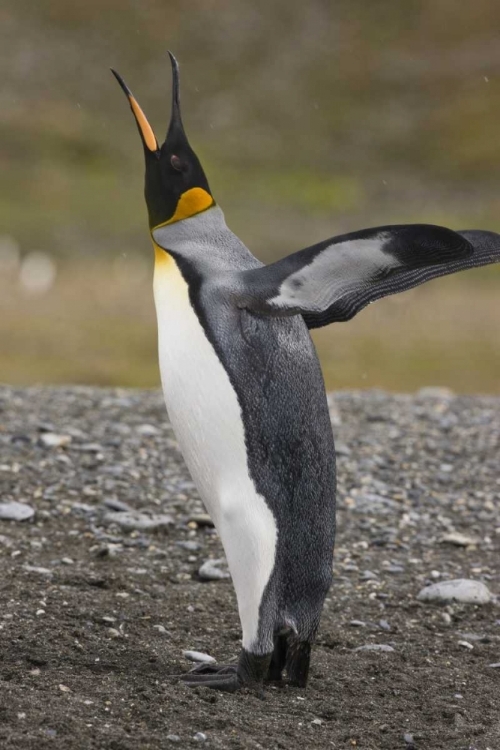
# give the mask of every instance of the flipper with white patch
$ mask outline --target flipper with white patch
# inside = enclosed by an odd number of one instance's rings
[[[241,307],[259,313],[274,315],[287,315],[302,314],[309,328],[319,327],[334,322],[349,320],[367,305],[379,298],[406,290],[436,277],[479,266],[500,261],[500,235],[491,232],[477,231],[456,232],[442,227],[430,225],[395,225],[375,228],[335,237],[290,255],[271,265],[243,272],[240,276],[241,290],[235,302]]]

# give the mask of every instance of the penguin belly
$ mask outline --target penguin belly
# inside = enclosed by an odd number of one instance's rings
[[[174,259],[163,251],[157,251],[154,282],[154,293],[158,324],[159,361],[163,391],[168,413],[186,463],[206,508],[214,522],[223,544],[236,593],[243,634],[243,648],[254,653],[264,653],[270,649],[270,642],[258,643],[259,607],[275,564],[277,537],[276,520],[264,497],[257,492],[249,471],[242,414],[236,393],[225,369],[208,338],[190,302],[188,287]]]

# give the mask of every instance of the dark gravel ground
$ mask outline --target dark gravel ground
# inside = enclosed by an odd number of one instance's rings
[[[327,601],[307,691],[277,685],[266,687],[264,701],[252,694],[230,695],[186,688],[176,677],[189,667],[182,651],[193,648],[227,661],[238,654],[240,633],[234,593],[228,579],[202,583],[197,575],[202,562],[224,556],[184,466],[159,393],[82,388],[18,389],[0,388],[0,501],[19,500],[35,508],[34,518],[23,522],[0,520],[0,749],[5,750],[83,749],[126,750],[205,746],[215,748],[322,748],[404,750],[498,750],[500,746],[500,669],[488,665],[500,662],[500,610],[497,599],[482,606],[459,604],[429,605],[416,599],[425,584],[458,577],[483,581],[493,594],[499,594],[500,500],[500,398],[458,397],[433,389],[408,397],[375,392],[334,394],[331,414],[338,444],[339,504],[334,586]],[[161,526],[156,530],[128,530],[118,502],[142,511]],[[388,644],[394,651],[353,651],[366,644]],[[456,531],[467,537],[445,542]]]

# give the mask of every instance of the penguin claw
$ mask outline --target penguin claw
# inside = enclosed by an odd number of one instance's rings
[[[188,673],[181,678],[186,686],[192,688],[201,687],[205,687],[225,692],[235,692],[242,688],[242,684],[235,670],[234,672],[225,672],[208,674],[200,673],[197,674],[192,672]]]
[[[189,680],[192,676],[197,675],[231,674],[236,673],[237,669],[237,665],[227,665],[205,664],[199,664],[181,676],[181,680]]]

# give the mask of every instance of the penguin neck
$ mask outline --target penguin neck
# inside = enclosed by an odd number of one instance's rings
[[[218,206],[214,206],[192,217],[154,229],[152,233],[157,263],[164,263],[169,254],[175,260],[187,262],[203,275],[228,270],[243,270],[262,265],[234,233],[227,227],[222,210]]]

